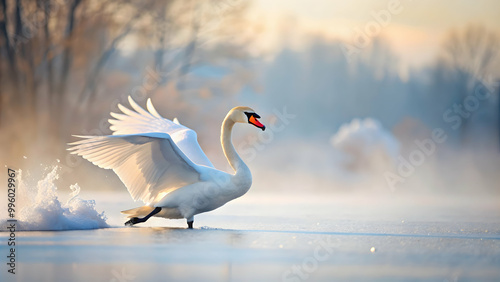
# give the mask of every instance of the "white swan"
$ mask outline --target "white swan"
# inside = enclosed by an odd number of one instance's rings
[[[194,215],[213,210],[236,198],[245,194],[250,188],[252,181],[250,170],[238,155],[232,144],[231,137],[232,128],[235,123],[249,123],[265,131],[265,126],[256,119],[261,117],[248,107],[236,107],[230,110],[222,123],[221,134],[221,142],[224,153],[235,173],[231,174],[215,169],[198,144],[196,132],[180,124],[175,118],[173,122],[160,116],[153,106],[149,98],[147,102],[147,111],[142,108],[129,96],[128,101],[135,112],[119,104],[119,108],[124,114],[110,113],[115,119],[109,120],[113,134],[108,136],[75,136],[84,139],[70,144],[71,153],[79,155],[101,168],[112,169],[125,185],[134,200],[143,200],[145,206],[124,211],[131,219],[124,224],[129,225],[144,222],[152,216],[168,218],[187,218],[188,228],[193,228]]]

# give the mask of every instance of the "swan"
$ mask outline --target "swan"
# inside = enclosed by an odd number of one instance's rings
[[[77,154],[101,168],[113,170],[124,184],[135,201],[140,200],[146,205],[123,211],[130,219],[125,224],[130,226],[147,221],[151,216],[173,219],[187,218],[188,229],[192,229],[195,215],[213,210],[222,206],[226,203],[245,194],[251,186],[252,178],[250,170],[237,153],[232,143],[231,136],[233,126],[237,123],[249,123],[264,131],[266,127],[257,120],[261,117],[250,107],[235,107],[228,112],[221,126],[221,143],[223,151],[234,173],[230,174],[215,168],[198,144],[196,132],[188,127],[181,125],[177,119],[171,120],[162,117],[155,109],[150,99],[147,100],[147,111],[142,108],[129,95],[128,100],[132,110],[118,103],[118,107],[122,113],[109,113],[115,119],[109,119],[112,135],[104,136],[73,136],[82,139],[68,144],[71,154]]]

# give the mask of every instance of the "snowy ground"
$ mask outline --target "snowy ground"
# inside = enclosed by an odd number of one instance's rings
[[[116,194],[89,192],[81,198],[95,198],[97,211],[104,210],[111,228],[91,230],[18,232],[17,271],[15,275],[8,274],[6,265],[2,263],[1,281],[424,281],[500,281],[500,207],[498,198],[461,198],[449,199],[429,197],[376,197],[342,196],[333,194],[310,196],[291,195],[249,194],[215,211],[197,216],[194,230],[185,230],[185,221],[177,220],[154,219],[146,224],[135,227],[121,227],[125,220],[118,211],[136,206],[126,193]],[[8,233],[0,233],[0,240],[5,243]],[[6,245],[2,243],[2,258],[7,252]]]

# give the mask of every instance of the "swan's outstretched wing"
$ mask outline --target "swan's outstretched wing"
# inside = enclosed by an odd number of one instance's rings
[[[107,169],[113,169],[127,188],[134,200],[141,200],[146,203],[151,203],[160,192],[170,192],[186,185],[200,181],[201,175],[197,165],[192,162],[176,145],[167,133],[147,133],[141,134],[98,136],[77,136],[85,139],[70,144],[72,153],[83,157],[99,167]]]
[[[197,135],[195,131],[182,125],[176,120],[174,122],[159,115],[159,114],[153,106],[151,99],[147,100],[147,111],[140,107],[129,95],[128,100],[131,106],[134,110],[129,109],[118,103],[118,108],[124,113],[120,114],[111,112],[111,116],[115,119],[108,119],[111,124],[110,128],[114,135],[137,134],[142,133],[161,132],[169,134],[174,142],[184,154],[196,164],[213,167],[213,165],[202,150],[197,140]]]

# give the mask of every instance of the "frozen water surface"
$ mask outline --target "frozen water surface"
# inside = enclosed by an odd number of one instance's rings
[[[123,227],[124,218],[119,214],[120,210],[137,206],[125,192],[119,194],[89,192],[81,198],[96,200],[96,211],[104,211],[110,228],[86,230],[18,232],[17,263],[16,275],[7,274],[5,264],[1,275],[2,281],[425,281],[500,281],[500,210],[498,198],[490,198],[394,197],[345,196],[330,194],[312,196],[265,194],[249,194],[215,211],[195,217],[195,230],[187,230],[185,221],[153,218],[145,224],[132,227]],[[0,233],[1,240],[5,242],[8,233]],[[3,244],[2,255],[8,251]]]

